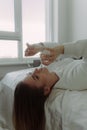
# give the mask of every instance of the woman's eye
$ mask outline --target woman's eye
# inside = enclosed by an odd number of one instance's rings
[[[39,76],[35,75],[36,79],[40,80],[39,79]]]
[[[33,75],[32,73],[32,78],[35,80],[39,80],[39,76],[37,75]]]

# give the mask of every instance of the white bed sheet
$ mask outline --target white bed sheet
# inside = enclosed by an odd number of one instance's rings
[[[12,109],[13,97],[13,93],[12,88],[11,90],[8,86],[2,85],[3,87],[1,91],[0,92],[0,130],[13,130],[12,127],[13,129],[12,124]]]
[[[46,123],[46,130],[87,130],[87,91],[82,91],[78,92],[78,91],[61,90],[57,89],[53,89],[53,90],[47,100],[45,104]],[[28,73],[34,70],[34,68],[30,69],[27,69],[19,71],[17,71],[6,74],[6,76],[1,80],[0,85],[0,130],[11,130],[13,129],[12,120],[12,112],[13,96],[14,90],[17,83],[21,80],[25,78]]]

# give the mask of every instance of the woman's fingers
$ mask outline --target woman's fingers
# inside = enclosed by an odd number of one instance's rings
[[[46,60],[53,61],[54,59],[54,57],[53,56],[45,55],[40,55],[40,56],[42,60]]]
[[[48,65],[54,61],[54,57],[53,57],[49,55],[47,55],[41,54],[40,56],[41,60],[44,65]]]
[[[47,66],[51,63],[49,61],[42,61],[42,64]]]
[[[25,51],[25,56],[32,56],[36,54],[37,52],[37,50],[34,45],[29,45],[27,42],[26,45],[27,47]]]

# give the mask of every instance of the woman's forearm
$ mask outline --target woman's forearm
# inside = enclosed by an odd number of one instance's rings
[[[64,45],[59,45],[55,47],[54,46],[55,52],[57,55],[62,54],[64,54]]]
[[[71,55],[72,56],[81,57],[79,56],[87,57],[87,39],[83,39],[83,40],[74,41],[69,43],[64,43],[66,44],[59,45],[55,47],[55,51],[57,55],[62,54]]]
[[[83,57],[87,57],[87,39],[85,39],[76,41],[70,43],[64,44],[64,54],[70,55],[78,57],[83,56]]]

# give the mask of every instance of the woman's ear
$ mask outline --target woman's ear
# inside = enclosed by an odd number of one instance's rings
[[[44,88],[44,95],[48,95],[49,94],[51,89],[49,89],[51,88],[47,86],[45,87]]]

